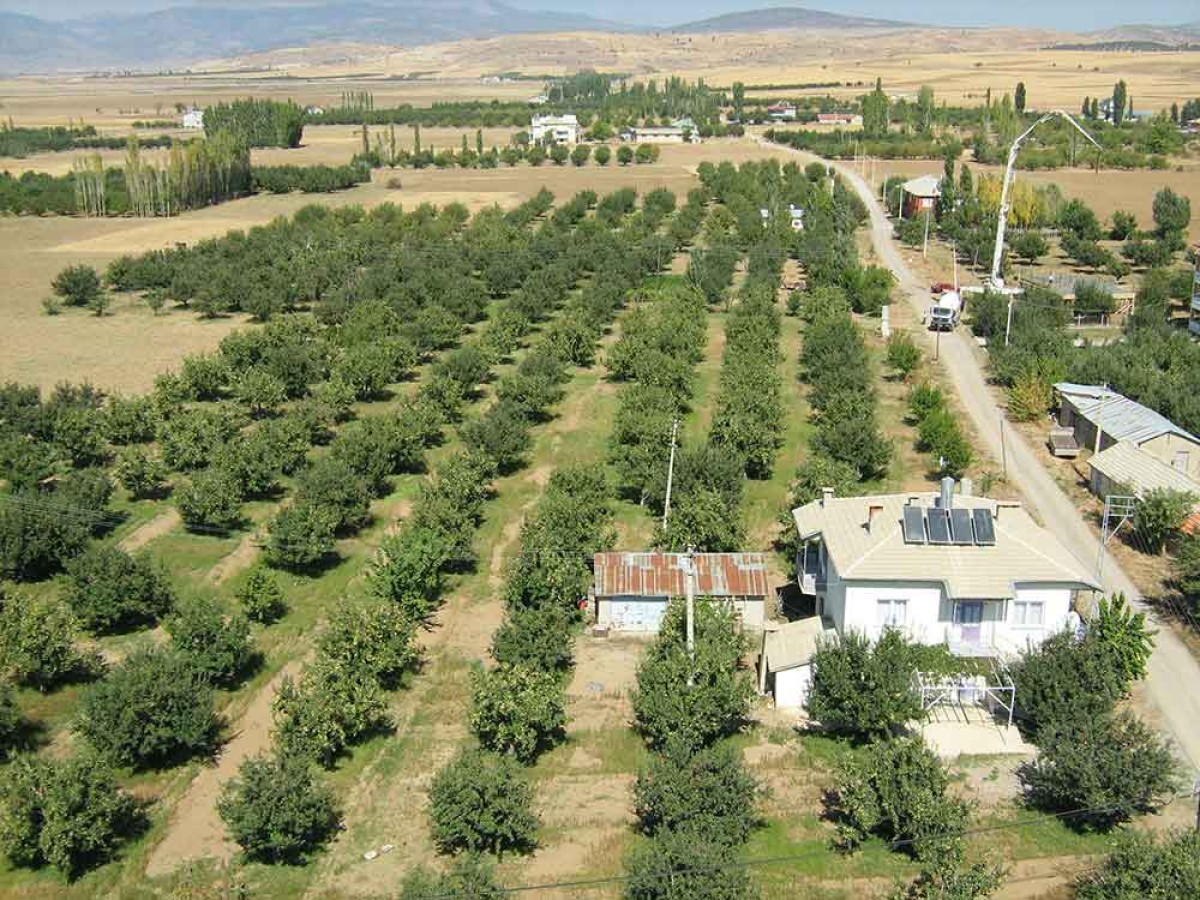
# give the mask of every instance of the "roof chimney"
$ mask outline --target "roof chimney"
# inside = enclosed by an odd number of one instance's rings
[[[873,534],[876,527],[876,521],[882,513],[884,506],[877,504],[871,504],[868,507],[867,531]]]
[[[824,507],[828,501],[832,500],[834,496],[834,488],[830,487],[821,487],[821,505]]]
[[[940,495],[938,505],[942,508],[948,510],[952,508],[953,502],[954,478],[947,476],[941,480],[940,487]]]

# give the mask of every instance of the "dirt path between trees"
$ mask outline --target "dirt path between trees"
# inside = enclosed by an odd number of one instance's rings
[[[173,507],[160,513],[134,530],[119,542],[121,549],[131,553],[138,551],[156,539],[169,533],[182,524],[182,520],[177,510]]]

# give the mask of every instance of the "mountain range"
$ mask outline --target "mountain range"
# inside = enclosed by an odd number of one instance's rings
[[[499,0],[325,0],[308,4],[272,4],[268,0],[261,5],[186,5],[140,14],[89,17],[51,22],[27,15],[0,11],[0,72],[34,72],[58,69],[134,69],[157,66],[180,66],[200,60],[222,58],[281,48],[347,42],[410,46],[511,34],[581,31],[635,32],[652,30],[575,13],[520,9]],[[725,15],[661,30],[696,32],[775,30],[789,28],[875,28],[899,24],[801,8],[777,8]]]
[[[921,27],[912,23],[844,15],[800,7],[779,7],[731,13],[666,28],[644,28],[576,13],[517,8],[502,0],[313,0],[301,3],[272,0],[221,5],[210,2],[183,5],[140,14],[104,15],[50,22],[30,15],[0,11],[0,72],[15,73],[182,68],[199,61],[234,58],[273,50],[345,43],[409,48],[438,43],[521,34],[596,32],[706,34],[801,30],[812,32],[835,30],[880,34],[894,29]],[[1176,45],[1196,40],[1195,25],[1172,29],[1135,25],[1086,36],[1094,41],[1154,40]]]

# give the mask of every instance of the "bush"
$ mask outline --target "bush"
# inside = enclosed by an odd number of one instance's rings
[[[190,478],[179,483],[174,490],[174,500],[181,517],[187,527],[198,530],[211,529],[228,530],[237,526],[242,517],[242,490],[235,475],[225,469],[209,469],[197,473]]]
[[[1048,243],[1039,231],[1027,230],[1020,233],[1011,241],[1011,247],[1014,255],[1027,261],[1030,265],[1034,265],[1040,257],[1045,256],[1049,249]]]
[[[593,155],[595,162],[600,166],[606,166],[610,161],[612,154],[611,149],[606,145],[600,145],[595,148]]]
[[[1194,494],[1162,488],[1157,488],[1145,492],[1138,503],[1133,519],[1133,527],[1137,536],[1150,551],[1164,553],[1169,540],[1176,537],[1198,499]]]
[[[923,356],[921,349],[915,344],[908,332],[902,331],[897,331],[888,339],[886,358],[888,366],[892,368],[902,380],[907,381],[921,364]]]
[[[745,770],[737,750],[722,745],[692,753],[685,747],[672,746],[669,742],[665,753],[653,756],[649,765],[640,772],[634,786],[634,806],[643,832],[652,837],[662,832],[687,829],[715,842],[734,845],[744,843],[759,820],[755,807],[760,790],[755,778]]]
[[[245,615],[252,621],[268,624],[277,620],[285,614],[287,609],[283,593],[275,573],[262,566],[255,566],[250,571],[244,581],[234,594]]]
[[[532,443],[528,422],[516,404],[509,401],[500,401],[478,417],[463,425],[460,430],[463,443],[467,450],[491,460],[500,473],[512,472],[522,464],[524,455]]]
[[[7,760],[20,737],[23,725],[22,717],[12,684],[6,680],[0,680],[0,759]]]
[[[626,860],[626,882],[625,897],[629,900],[748,900],[756,895],[751,884],[748,872],[736,848],[724,842],[688,830],[663,832],[655,838],[638,844]]]
[[[1127,831],[1120,834],[1114,848],[1096,869],[1080,877],[1075,884],[1075,897],[1079,900],[1132,900],[1139,898],[1168,900],[1176,898],[1200,896],[1200,832],[1189,830],[1176,832],[1163,838],[1135,831]]]
[[[1089,721],[1109,712],[1129,688],[1121,672],[1098,641],[1089,637],[1080,642],[1072,633],[1064,631],[1048,638],[1039,645],[1026,651],[1012,669],[1018,710],[1028,731],[1036,735],[1043,728],[1064,727],[1073,721]]]
[[[129,492],[134,499],[142,499],[160,496],[166,487],[167,469],[162,460],[137,447],[129,447],[121,452],[114,467],[114,475]]]
[[[433,841],[441,853],[455,853],[464,851],[502,854],[506,852],[529,853],[536,847],[537,819],[532,811],[533,792],[523,776],[519,763],[511,757],[500,756],[476,749],[466,749],[435,776],[430,791],[430,811]]]
[[[35,597],[15,592],[0,595],[0,665],[6,675],[19,683],[31,685],[45,690],[72,678],[91,667],[92,661],[81,654],[76,647],[77,622],[64,601],[49,597]]]
[[[704,598],[695,601],[695,662],[691,662],[686,643],[686,619],[684,603],[677,598],[669,604],[657,638],[647,651],[638,669],[638,686],[631,700],[638,728],[653,748],[665,747],[671,737],[690,749],[699,749],[739,730],[748,715],[753,689],[751,682],[739,668],[744,647],[743,638],[735,631],[732,610]]]
[[[847,849],[854,849],[872,834],[888,842],[905,841],[907,850],[917,859],[927,859],[941,850],[958,846],[962,839],[958,834],[966,825],[970,809],[965,801],[947,795],[949,779],[941,762],[920,737],[899,739],[872,744],[861,757],[852,758],[844,767],[834,794],[832,812],[836,819],[840,844]]]
[[[277,746],[281,752],[315,761],[329,769],[349,746],[389,725],[385,700],[377,681],[365,673],[351,671],[346,665],[319,656],[298,684],[288,676],[283,679],[273,705]]]
[[[155,622],[169,611],[174,600],[172,591],[164,575],[147,556],[135,557],[114,546],[98,544],[91,547],[68,565],[68,583],[66,599],[83,625],[92,632],[102,634]]]
[[[1108,658],[1119,679],[1127,686],[1145,677],[1147,673],[1147,665],[1153,650],[1155,632],[1146,626],[1146,612],[1134,612],[1122,594],[1118,593],[1109,598],[1102,598],[1099,603],[1096,616],[1089,622],[1089,638],[1097,642],[1101,650]]]
[[[419,525],[404,525],[399,531],[385,537],[367,575],[369,589],[373,594],[396,604],[412,623],[427,624],[435,610],[442,591],[442,572],[453,552],[446,538],[437,530]]]
[[[460,897],[469,900],[503,900],[509,894],[496,879],[492,868],[480,855],[466,854],[456,859],[447,873],[432,874],[422,866],[410,872],[401,885],[400,900],[442,900],[449,897]]]
[[[1087,721],[1071,720],[1068,724],[1043,727],[1037,737],[1040,751],[1036,759],[1022,765],[1017,772],[1030,805],[1063,816],[1067,823],[1081,830],[1107,831],[1138,814],[1157,811],[1177,788],[1178,777],[1175,759],[1171,751],[1151,729],[1130,713],[1104,714]]]
[[[296,570],[304,570],[318,565],[334,552],[334,542],[339,516],[336,510],[311,502],[301,500],[280,511],[270,525],[264,552],[265,560],[272,566]]]
[[[107,861],[136,824],[135,800],[120,789],[112,769],[92,755],[86,754],[50,762],[33,757],[18,758],[8,766],[0,783],[0,846],[13,866],[34,867],[49,864],[73,879],[84,871]]]
[[[899,727],[921,715],[920,700],[912,693],[911,678],[914,667],[914,648],[898,630],[888,629],[873,646],[865,635],[850,631],[834,642],[822,640],[812,660],[813,673],[807,706],[809,715],[829,731],[860,739],[886,737]]]
[[[65,268],[56,275],[51,284],[54,294],[64,300],[68,305],[78,307],[90,307],[102,294],[103,288],[99,274],[93,267],[81,264]]]
[[[233,840],[237,842],[248,859],[270,863],[301,864],[333,835],[337,827],[339,814],[332,791],[316,779],[307,760],[285,754],[272,757],[251,757],[242,763],[237,777],[226,784],[216,807]]]
[[[559,605],[548,604],[529,607],[511,606],[504,621],[494,634],[490,653],[501,666],[528,668],[564,677],[573,667],[574,663],[572,628],[576,619],[575,615]]]
[[[495,669],[478,671],[474,674],[470,726],[483,747],[498,753],[512,755],[525,764],[532,763],[542,751],[551,747],[564,737],[566,721],[565,694],[556,673],[525,668],[500,667]]]
[[[213,710],[213,692],[205,675],[183,654],[160,649],[137,651],[101,681],[91,686],[83,696],[75,728],[101,753],[119,764],[140,768],[168,765],[211,751],[219,725]]]
[[[388,688],[396,686],[404,674],[414,668],[419,656],[419,651],[414,641],[415,629],[413,622],[397,604],[375,598],[345,599],[332,611],[325,630],[318,639],[318,650],[325,662],[361,678],[369,678]]]
[[[248,668],[253,652],[248,620],[240,613],[230,614],[215,599],[207,595],[195,595],[178,602],[174,613],[166,620],[165,627],[171,637],[172,647],[190,661],[212,684],[227,685],[235,683]]]

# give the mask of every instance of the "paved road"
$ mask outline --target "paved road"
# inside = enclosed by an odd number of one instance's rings
[[[962,331],[941,334],[939,357],[987,450],[996,461],[1006,458],[1008,479],[1019,487],[1044,524],[1080,559],[1094,565],[1101,552],[1100,544],[1070,499],[1054,481],[1020,433],[1004,424],[1003,413],[990,394],[980,365]],[[1157,646],[1149,664],[1146,692],[1193,772],[1200,772],[1200,664],[1166,623],[1158,622]],[[919,314],[929,305],[928,285],[920,281],[902,259],[892,235],[892,226],[865,181],[851,167],[835,163],[834,167],[853,185],[869,209],[872,240],[881,260],[897,277],[899,290]],[[1104,551],[1101,580],[1107,592],[1123,592],[1135,606],[1145,609],[1141,595],[1110,554]],[[818,158],[794,151],[810,162]]]

